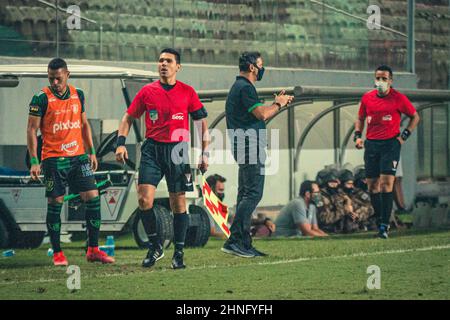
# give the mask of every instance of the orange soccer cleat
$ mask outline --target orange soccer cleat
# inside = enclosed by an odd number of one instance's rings
[[[68,263],[67,259],[62,251],[56,253],[54,253],[53,258],[53,264],[56,266],[67,266],[68,264]]]

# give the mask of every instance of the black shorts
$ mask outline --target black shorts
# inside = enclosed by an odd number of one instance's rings
[[[380,174],[387,175],[391,175],[395,176],[400,157],[401,144],[396,137],[388,140],[365,140],[364,145],[365,149],[364,156],[366,175],[367,178],[378,178]]]
[[[87,155],[79,155],[81,156],[70,157],[48,158],[42,161],[42,165],[44,176],[44,181],[46,188],[46,197],[55,198],[66,194],[66,186],[68,185],[71,191],[75,193],[97,190],[95,178]]]
[[[158,142],[148,138],[141,147],[141,159],[140,163],[138,184],[149,184],[157,187],[162,178],[165,176],[169,192],[173,193],[182,192],[193,191],[192,172],[190,167],[188,154],[189,146],[187,142],[169,143]]]

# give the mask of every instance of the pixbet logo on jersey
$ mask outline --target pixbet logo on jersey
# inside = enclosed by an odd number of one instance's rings
[[[184,116],[183,113],[177,113],[173,115],[172,116],[172,120],[184,120]]]
[[[73,154],[77,152],[79,147],[77,141],[73,141],[67,144],[62,144],[61,146],[61,150],[67,152],[69,154]]]
[[[53,133],[55,133],[59,131],[61,131],[73,129],[80,129],[81,127],[80,121],[78,119],[76,122],[72,122],[69,120],[65,121],[67,122],[63,122],[55,123],[53,126]]]

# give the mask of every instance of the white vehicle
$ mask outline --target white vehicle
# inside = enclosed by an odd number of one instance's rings
[[[122,231],[126,225],[131,226],[137,245],[143,248],[148,240],[140,220],[135,218],[138,204],[136,187],[138,179],[136,164],[139,157],[142,134],[138,124],[134,122],[133,129],[137,141],[134,156],[135,162],[128,160],[124,167],[113,160],[117,131],[111,133],[97,146],[97,155],[99,162],[99,169],[95,174],[97,182],[109,180],[107,188],[101,188],[101,216],[102,220],[101,231],[112,233]],[[46,233],[46,222],[47,200],[44,196],[45,188],[42,182],[33,182],[26,171],[18,172],[0,165],[3,173],[0,177],[0,247],[37,247],[41,244]],[[147,71],[87,65],[70,65],[71,78],[102,79],[116,79],[121,81],[122,90],[126,105],[130,104],[129,92],[126,82],[133,82],[135,92],[143,85],[158,78],[158,74]],[[210,235],[210,225],[207,212],[195,204],[199,203],[201,193],[196,185],[193,192],[186,193],[190,222],[186,242],[188,246],[204,246]],[[170,210],[167,186],[164,178],[159,185],[155,197],[154,209],[157,216],[159,232],[166,246],[170,245],[173,235],[172,214]],[[0,87],[16,87],[23,78],[38,78],[47,79],[47,65],[1,65],[0,70]],[[64,202],[61,216],[63,232],[85,232],[84,206],[78,197]],[[71,189],[65,194],[72,194]]]

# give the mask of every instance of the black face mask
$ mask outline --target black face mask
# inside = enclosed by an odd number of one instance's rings
[[[258,70],[257,79],[255,80],[260,81],[261,81],[263,77],[265,70],[265,68],[263,67],[259,68],[256,64],[254,65]]]
[[[368,191],[368,185],[362,181],[356,181],[355,184],[356,187],[366,192]]]
[[[343,189],[345,193],[349,195],[353,194],[354,190],[353,188],[346,188],[344,187]]]
[[[338,189],[337,188],[333,188],[329,186],[327,186],[327,191],[330,195],[334,195],[338,193]]]
[[[223,193],[218,193],[217,196],[220,201],[223,201],[225,196],[225,194]]]

